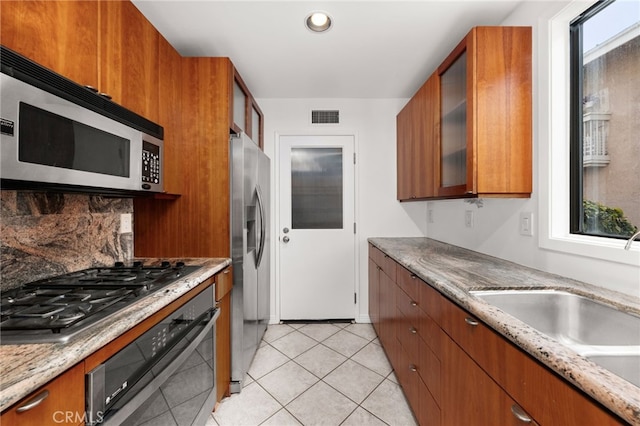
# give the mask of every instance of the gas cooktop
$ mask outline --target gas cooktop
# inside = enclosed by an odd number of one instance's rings
[[[67,342],[79,333],[114,314],[132,303],[156,292],[200,268],[199,266],[188,266],[181,262],[174,263],[163,262],[159,265],[147,266],[140,262],[134,262],[132,266],[126,266],[122,263],[117,263],[112,267],[91,268],[29,283],[13,290],[3,291],[0,300],[0,344],[9,344],[59,342]]]

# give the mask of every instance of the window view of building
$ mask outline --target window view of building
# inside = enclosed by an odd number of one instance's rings
[[[599,2],[571,23],[572,94],[571,111],[572,208],[571,217],[572,232],[607,237],[630,237],[640,225],[640,2],[618,0]]]

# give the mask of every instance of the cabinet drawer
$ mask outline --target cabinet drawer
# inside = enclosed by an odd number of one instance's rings
[[[423,281],[421,286],[420,284],[418,301],[421,307],[436,323],[440,324],[442,321],[442,306],[447,300],[436,290],[427,283]]]
[[[404,349],[412,362],[417,364],[419,356],[419,350],[418,341],[422,339],[418,336],[417,328],[413,325],[416,318],[412,318],[404,314],[402,310],[398,307],[398,318],[396,330],[396,336],[400,344]],[[397,293],[403,293],[400,289]]]
[[[412,362],[402,346],[398,346],[397,354],[399,367],[396,371],[397,376],[417,420],[420,425],[440,425],[440,409],[429,389],[425,383],[423,382],[419,373],[421,367]]]
[[[420,285],[424,285],[424,282],[411,272],[403,267],[399,266],[397,268],[397,282],[398,286],[404,290],[412,299],[416,301],[419,299],[420,289]]]
[[[48,383],[14,405],[2,414],[0,421],[3,425],[76,425],[83,424],[85,411],[84,398],[84,364],[82,362]],[[29,404],[33,404],[32,408],[24,410]],[[37,403],[38,399],[42,401]]]
[[[406,316],[408,321],[410,321],[410,325],[417,328],[421,321],[421,317],[425,315],[424,311],[420,307],[419,303],[416,298],[409,296],[402,288],[398,288],[396,295],[396,305],[399,310]]]
[[[418,334],[425,343],[434,353],[439,359],[441,356],[442,339],[444,334],[436,322],[428,315],[426,314],[421,316],[417,325]]]
[[[233,286],[232,267],[228,267],[216,275],[215,294],[216,301],[220,301],[226,294],[230,292]]]
[[[501,342],[501,338],[486,326],[464,310],[448,300],[445,299],[441,306],[442,310],[442,329],[468,354],[486,371],[492,374],[500,369],[499,355]]]
[[[420,338],[417,339],[418,350],[419,356],[417,364],[417,370],[422,380],[438,405],[441,403],[441,363],[438,357],[424,341]]]
[[[376,247],[371,244],[369,244],[369,256],[378,266],[382,266],[382,263],[384,258],[384,254]]]
[[[377,248],[370,244],[370,256],[374,261],[389,278],[395,283],[396,281],[396,262],[390,257]]]

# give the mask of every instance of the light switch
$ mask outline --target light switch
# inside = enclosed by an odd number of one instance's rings
[[[532,212],[520,212],[520,235],[531,236],[533,235],[533,216]]]

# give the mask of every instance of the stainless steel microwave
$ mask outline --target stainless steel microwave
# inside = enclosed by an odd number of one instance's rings
[[[163,192],[163,131],[161,127],[93,92],[54,73],[3,47],[1,59],[0,90],[2,94],[0,106],[0,174],[3,188],[48,189],[53,188],[102,193],[139,192]]]

